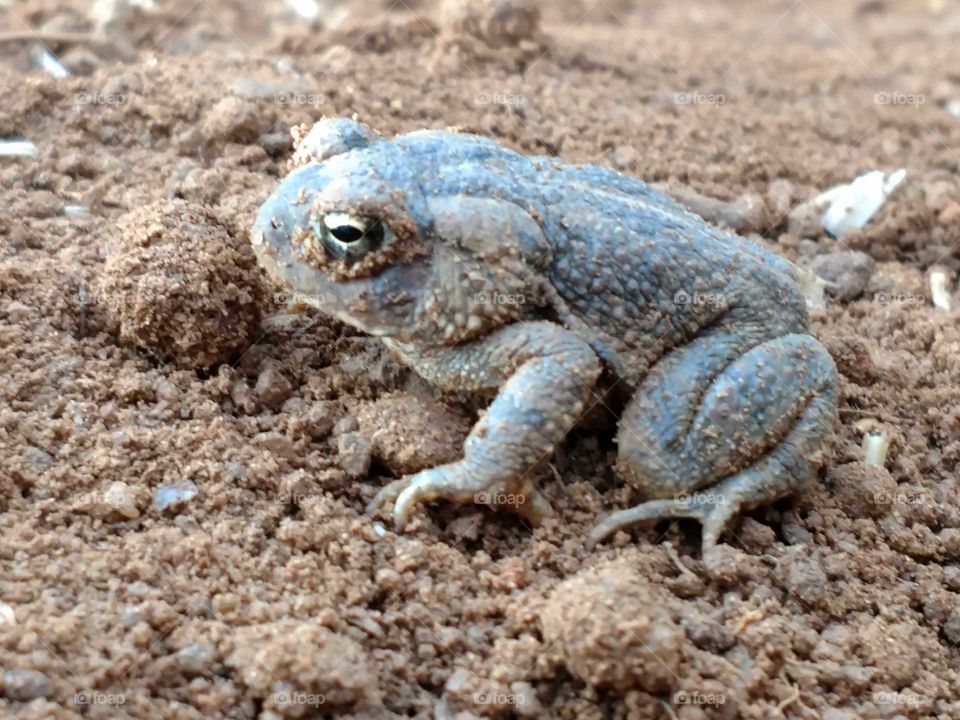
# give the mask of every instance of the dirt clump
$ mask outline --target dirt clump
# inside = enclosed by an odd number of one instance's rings
[[[173,360],[184,367],[205,368],[229,357],[246,346],[259,325],[265,296],[261,271],[245,238],[233,237],[213,210],[178,200],[158,202],[133,211],[118,222],[115,246],[107,260],[97,288],[98,303],[104,305],[123,342]]]
[[[446,28],[453,32],[472,36],[481,40],[492,48],[515,45],[524,40],[532,40],[539,31],[540,13],[539,4],[534,0],[445,0],[442,7],[442,19]]]
[[[319,625],[305,624],[277,623],[237,634],[235,649],[226,656],[225,664],[242,674],[249,692],[263,703],[264,709],[288,718],[314,717],[318,712],[338,712],[375,705],[379,697],[376,680],[363,650],[356,642]]]
[[[687,641],[683,631],[671,618],[667,609],[669,596],[646,583],[629,564],[621,561],[602,567],[583,571],[559,585],[545,607],[541,620],[544,639],[549,645],[556,645],[564,665],[574,675],[593,687],[606,687],[622,692],[638,687],[652,693],[664,692],[675,686]]]

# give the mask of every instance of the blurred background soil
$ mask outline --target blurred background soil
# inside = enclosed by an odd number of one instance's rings
[[[0,157],[0,714],[21,718],[553,717],[558,718],[908,718],[960,718],[960,315],[930,302],[931,270],[955,284],[960,230],[960,7],[944,0],[613,1],[546,3],[539,23],[526,1],[374,2],[0,0],[0,138],[32,141],[33,157]],[[613,477],[610,427],[580,428],[558,451],[542,484],[559,516],[536,530],[504,512],[440,505],[420,511],[406,534],[363,508],[385,481],[456,456],[478,408],[462,398],[440,398],[370,339],[310,311],[296,314],[250,263],[246,232],[254,211],[288,169],[291,125],[353,114],[385,134],[452,126],[489,136],[517,150],[607,166],[658,183],[696,202],[724,201],[721,220],[836,283],[813,320],[843,375],[840,420],[818,483],[798,496],[735,521],[719,551],[703,559],[694,522],[640,528],[586,553],[583,539],[601,513],[638,501]],[[867,227],[838,241],[825,235],[803,201],[865,171],[904,168],[907,179]],[[861,438],[869,431],[885,431],[891,442],[885,468],[862,463]],[[44,46],[71,74],[41,67]]]

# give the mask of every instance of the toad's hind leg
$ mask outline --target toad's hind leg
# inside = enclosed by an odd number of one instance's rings
[[[725,364],[730,337],[702,338],[675,353],[648,375],[621,420],[618,440],[620,447],[619,470],[628,482],[656,500],[610,515],[590,534],[591,545],[623,527],[644,521],[681,517],[695,518],[703,523],[703,549],[715,545],[727,522],[741,510],[765,504],[794,491],[814,475],[811,461],[834,422],[837,399],[837,375],[835,365],[823,346],[810,335],[792,334],[762,342]]]

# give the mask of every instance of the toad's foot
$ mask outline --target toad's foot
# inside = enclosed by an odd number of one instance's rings
[[[371,505],[375,508],[394,499],[397,525],[402,525],[417,505],[438,499],[508,508],[536,524],[553,513],[549,504],[537,489],[532,479],[535,471],[575,423],[600,372],[600,361],[589,345],[565,329],[550,322],[534,321],[513,324],[465,344],[422,351],[394,343],[390,345],[423,375],[441,384],[460,389],[500,389],[465,441],[462,460],[429,469],[385,487]]]
[[[714,488],[673,499],[652,500],[630,508],[612,513],[601,521],[590,533],[586,545],[588,550],[614,533],[639,523],[672,519],[686,518],[698,520],[703,525],[702,548],[704,552],[716,545],[726,525],[740,510],[747,500],[737,491],[750,483],[748,473],[753,475],[757,489],[762,491],[766,483],[766,478],[756,474],[756,467],[731,478]]]
[[[541,524],[544,519],[553,515],[553,510],[548,500],[541,493],[532,479],[525,478],[510,486],[502,483],[494,487],[489,487],[483,479],[472,478],[461,461],[435,467],[390,483],[384,487],[367,507],[367,512],[373,512],[390,502],[394,503],[394,518],[398,529],[403,529],[416,505],[436,500],[446,500],[464,504],[469,503],[484,504],[496,509],[504,508],[520,515],[535,526]]]
[[[717,543],[728,521],[740,512],[768,503],[791,494],[814,477],[814,458],[833,421],[836,404],[837,371],[827,351],[810,335],[792,334],[762,342],[737,357],[737,336],[720,333],[700,338],[666,360],[651,374],[624,414],[620,430],[620,470],[653,501],[610,515],[590,535],[591,546],[621,528],[639,522],[671,518],[694,518],[703,524],[702,547],[705,552]]]

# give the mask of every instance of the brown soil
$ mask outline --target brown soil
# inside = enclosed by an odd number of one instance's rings
[[[29,43],[0,35],[0,138],[29,138],[37,156],[0,162],[0,716],[29,718],[526,717],[587,718],[958,718],[960,708],[960,314],[930,304],[926,272],[960,267],[960,121],[945,106],[960,97],[960,10],[939,0],[683,2],[572,1],[549,7],[537,29],[526,2],[499,0],[506,18],[457,3],[446,16],[428,2],[320,4],[335,28],[296,19],[284,1],[170,0],[149,13],[123,3],[97,26],[82,0],[0,2],[0,34],[36,29],[75,74],[59,81],[34,66]],[[354,113],[384,134],[449,125],[491,136],[519,150],[603,164],[676,189],[729,223],[839,282],[814,322],[843,374],[840,421],[819,483],[798,497],[740,518],[717,552],[701,559],[696,524],[666,524],[621,535],[589,554],[582,543],[600,513],[638,500],[613,479],[610,430],[580,429],[558,452],[543,487],[560,515],[535,531],[511,515],[443,504],[420,511],[406,533],[397,534],[386,515],[368,516],[363,507],[389,478],[454,458],[477,406],[436,394],[387,355],[378,343],[310,312],[289,315],[282,295],[262,296],[244,248],[252,214],[289,166],[291,125]],[[838,242],[809,227],[797,203],[870,169],[909,171],[904,184],[866,229]],[[861,438],[881,429],[892,439],[885,469],[862,465]],[[142,236],[164,206],[183,213],[183,224],[147,242]],[[123,304],[153,282],[168,283],[160,305]]]

